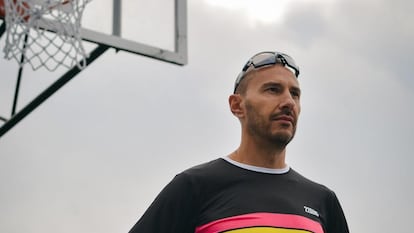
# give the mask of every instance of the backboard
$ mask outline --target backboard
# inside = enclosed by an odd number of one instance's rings
[[[83,14],[81,36],[86,41],[107,45],[116,49],[126,51],[172,63],[183,65],[187,63],[187,7],[186,0],[92,0],[87,5]]]

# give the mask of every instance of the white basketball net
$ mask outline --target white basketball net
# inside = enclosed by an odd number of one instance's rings
[[[14,59],[22,66],[27,63],[31,64],[32,68],[35,70],[42,66],[51,71],[55,70],[59,66],[70,68],[76,65],[81,69],[86,66],[86,60],[87,55],[82,45],[82,40],[80,36],[81,19],[85,5],[91,0],[4,0],[5,5],[6,37],[6,43],[4,50],[6,59]],[[48,27],[46,31],[44,27]]]

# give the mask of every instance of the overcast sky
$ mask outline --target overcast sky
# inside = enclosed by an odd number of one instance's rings
[[[240,133],[239,121],[229,112],[227,98],[231,94],[235,77],[251,54],[264,50],[284,51],[294,57],[301,68],[302,108],[296,137],[288,147],[287,161],[290,166],[314,181],[324,184],[335,191],[340,200],[352,233],[411,233],[414,204],[413,170],[414,158],[414,80],[412,76],[414,56],[414,2],[409,0],[299,0],[271,1],[259,0],[241,1],[188,0],[188,41],[189,61],[187,66],[178,66],[123,52],[108,51],[0,139],[0,232],[5,233],[102,233],[127,232],[143,213],[158,193],[176,174],[189,167],[229,154],[239,145]],[[63,73],[63,68],[53,73],[43,70],[33,71],[27,66],[24,72],[19,103],[20,109]],[[9,118],[17,72],[16,62],[0,59],[0,116]],[[158,37],[158,28],[151,36],[155,42],[172,31],[166,28]],[[172,12],[160,14],[154,12],[154,18],[166,16],[169,23]],[[172,40],[160,40],[160,46],[169,47]],[[145,10],[146,1],[139,6]],[[0,45],[4,47],[4,35]]]

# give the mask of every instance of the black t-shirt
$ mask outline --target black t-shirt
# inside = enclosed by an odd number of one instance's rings
[[[164,188],[134,227],[131,229],[130,233],[249,233],[303,233],[307,232],[320,233],[349,233],[348,227],[342,209],[334,192],[322,185],[310,181],[292,169],[288,169],[281,173],[268,171],[264,169],[251,169],[240,166],[234,161],[221,158],[189,169],[179,174]]]

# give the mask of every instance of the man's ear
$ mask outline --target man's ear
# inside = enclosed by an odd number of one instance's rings
[[[244,116],[244,110],[242,105],[243,101],[243,99],[241,95],[239,94],[233,94],[229,96],[229,106],[231,111],[236,117],[241,118]]]

